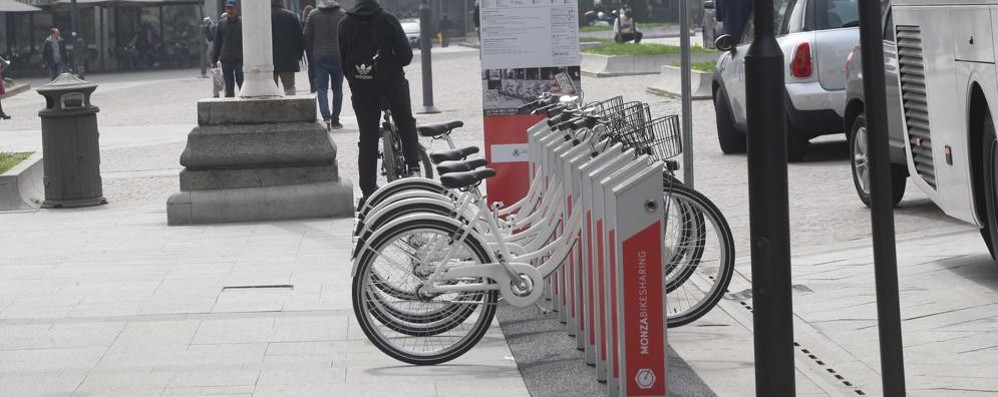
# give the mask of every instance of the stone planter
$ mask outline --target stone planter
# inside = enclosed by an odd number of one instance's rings
[[[44,199],[44,188],[43,181],[44,171],[41,152],[37,152],[16,166],[0,175],[0,211],[25,210],[31,210],[39,208],[41,203]]]
[[[654,93],[672,95],[677,97],[681,95],[681,71],[679,66],[665,65],[661,67],[661,77],[656,80],[655,84],[648,87],[648,91]],[[703,100],[712,98],[712,87],[713,72],[704,72],[695,70],[691,70],[691,94],[693,100]]]
[[[606,77],[648,74],[659,74],[662,66],[680,61],[680,54],[641,56],[611,56],[586,53],[582,53],[581,68],[583,74],[593,77]],[[703,62],[717,59],[717,54],[711,53],[693,53],[691,57],[691,62]]]

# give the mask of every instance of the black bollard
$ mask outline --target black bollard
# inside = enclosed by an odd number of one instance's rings
[[[787,164],[787,141],[784,113],[785,90],[784,70],[787,66],[774,34],[774,2],[770,0],[754,0],[754,39],[745,58],[748,127],[747,136],[752,274],[753,322],[756,396],[778,397],[795,395],[795,375],[793,341],[793,324]]]
[[[905,382],[901,322],[899,308],[899,292],[890,169],[886,97],[885,88],[884,62],[880,2],[872,1],[861,1],[859,6],[862,66],[869,149],[871,212],[880,353],[883,396],[905,396]]]
[[[430,7],[428,0],[422,0],[419,7],[420,23],[420,43],[421,55],[422,77],[423,99],[423,105],[417,114],[432,114],[441,112],[433,104],[432,62],[431,58],[432,40],[432,35]]]

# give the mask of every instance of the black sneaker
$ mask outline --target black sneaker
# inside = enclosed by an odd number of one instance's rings
[[[328,125],[331,130],[336,130],[344,128],[342,124],[340,122],[336,121],[331,121],[333,122],[329,122]]]

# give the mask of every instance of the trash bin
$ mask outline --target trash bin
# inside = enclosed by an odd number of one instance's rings
[[[46,108],[40,111],[42,131],[45,201],[41,204],[43,208],[72,208],[106,204],[102,189],[96,113],[100,110],[91,104],[90,97],[98,85],[80,79],[69,73],[65,73],[50,83],[35,90],[46,98]]]

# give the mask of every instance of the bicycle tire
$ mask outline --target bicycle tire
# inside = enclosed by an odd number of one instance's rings
[[[364,298],[367,291],[367,283],[374,264],[375,252],[379,252],[402,234],[412,231],[423,230],[437,231],[446,235],[458,235],[461,231],[460,227],[453,224],[437,220],[421,219],[415,219],[398,224],[391,232],[380,235],[371,243],[374,249],[363,253],[357,273],[353,278],[352,287],[353,306],[356,318],[367,338],[380,350],[387,355],[402,362],[415,365],[434,365],[450,361],[461,356],[478,343],[490,327],[495,314],[498,297],[498,290],[479,291],[483,302],[475,307],[482,311],[465,336],[459,338],[456,342],[436,351],[428,352],[417,352],[400,347],[392,341],[403,338],[391,338],[381,333],[374,322],[376,315],[384,313],[379,311],[372,313]],[[464,246],[478,263],[491,263],[491,258],[485,244],[470,236],[463,242]],[[420,343],[412,343],[414,350]],[[393,321],[389,316],[386,321]]]
[[[717,255],[717,273],[703,277],[702,282],[710,285],[703,291],[704,296],[685,309],[676,310],[681,299],[667,299],[667,327],[672,328],[682,326],[697,320],[710,311],[720,300],[726,292],[734,271],[735,253],[734,239],[729,225],[721,212],[716,205],[700,192],[682,185],[675,185],[672,196],[702,214],[703,220],[696,235],[706,239],[713,235],[718,240]],[[691,252],[696,259],[683,268],[689,269],[682,283],[675,288],[682,288],[695,283],[694,278],[696,271],[704,268],[702,261],[708,245],[697,242],[696,246],[700,247]],[[675,297],[679,293],[674,290],[666,292]],[[690,293],[684,289],[683,296],[688,298]]]
[[[418,148],[418,153],[422,167],[423,176],[428,179],[434,179],[434,166],[430,159],[424,146],[423,147],[421,143]]]

